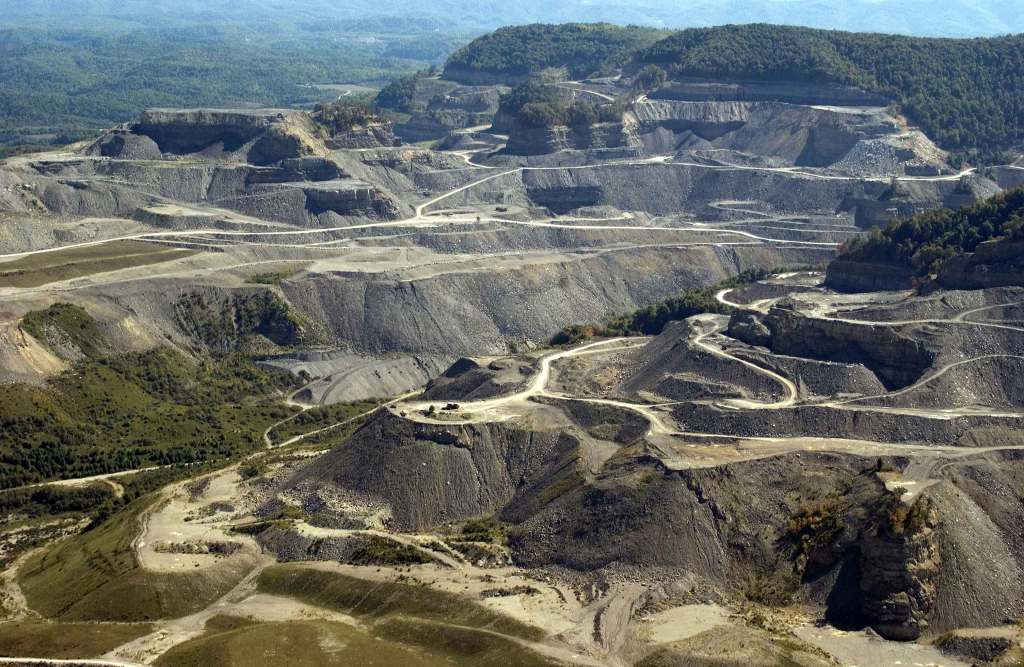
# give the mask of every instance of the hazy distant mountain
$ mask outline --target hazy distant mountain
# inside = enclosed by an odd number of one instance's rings
[[[537,22],[600,21],[679,27],[758,22],[782,23],[860,31],[875,31],[931,36],[966,36],[1024,32],[1024,0],[981,1],[977,0],[764,0],[581,0],[523,0],[513,3],[502,0],[177,0],[168,3],[150,0],[20,0],[5,8],[0,26],[29,22],[49,26],[65,24],[69,27],[108,25],[112,27],[150,26],[156,18],[161,25],[228,22],[256,27],[299,25],[327,21],[347,21],[383,16],[440,20],[447,27],[482,30],[508,24]]]

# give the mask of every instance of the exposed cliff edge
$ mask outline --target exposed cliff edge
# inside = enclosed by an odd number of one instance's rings
[[[396,145],[397,141],[390,122],[369,113],[339,112],[329,113],[332,107],[323,104],[313,113],[288,109],[149,109],[141,113],[136,121],[110,131],[86,148],[86,154],[123,159],[160,159],[162,155],[200,155],[209,159],[239,161],[257,165],[270,165],[284,160],[325,154],[330,150],[344,148],[371,148]]]
[[[975,252],[955,257],[944,264],[936,279],[938,284],[948,289],[981,289],[993,287],[1024,286],[1024,240],[1017,241],[992,241],[980,244]]]

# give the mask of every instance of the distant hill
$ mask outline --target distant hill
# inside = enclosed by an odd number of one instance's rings
[[[444,78],[467,83],[510,83],[550,68],[563,68],[573,80],[609,72],[629,59],[639,50],[646,48],[670,34],[666,31],[633,26],[623,27],[607,24],[583,24],[572,23],[559,25],[535,24],[503,28],[474,40],[453,54],[445,63]]]
[[[889,98],[902,106],[904,112],[944,147],[955,150],[973,148],[988,152],[1020,143],[1024,126],[1024,109],[1019,102],[1024,94],[1024,36],[965,40],[903,37],[888,35],[815,30],[761,24],[680,31],[637,54],[638,63],[661,65],[673,76],[692,76],[764,81],[789,80],[836,83],[854,85]]]
[[[352,0],[342,3],[331,0],[177,0],[168,3],[149,0],[17,0],[4,8],[4,24],[34,22],[40,26],[82,29],[98,25],[147,27],[156,24],[166,27],[193,24],[259,25],[265,31],[268,25],[361,20],[370,17],[439,21],[444,29],[490,30],[503,25],[543,22],[606,22],[676,28],[758,22],[860,31],[870,31],[929,36],[988,36],[1024,31],[1024,2],[1013,0],[996,2],[973,0],[799,0],[694,0],[683,4],[674,0],[567,0],[555,3],[548,0],[501,1],[497,0],[433,0],[428,3],[411,0]]]

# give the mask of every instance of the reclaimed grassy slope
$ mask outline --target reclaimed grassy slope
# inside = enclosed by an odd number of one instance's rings
[[[33,555],[19,571],[19,583],[31,608],[45,617],[68,621],[97,621],[138,622],[183,616],[204,608],[231,589],[246,574],[243,564],[221,564],[185,575],[147,572],[139,567],[132,545],[138,534],[140,516],[157,498],[150,496],[133,503],[99,527],[61,542],[52,548]]]
[[[182,258],[195,254],[194,250],[170,248],[163,245],[134,241],[117,241],[94,246],[66,249],[40,255],[36,255],[0,264],[0,287],[36,287],[55,282],[132,267],[144,266]]]
[[[451,664],[445,659],[422,654],[408,648],[376,638],[364,631],[349,625],[318,620],[314,621],[298,621],[250,625],[227,630],[209,629],[202,636],[172,648],[154,663],[162,667],[203,667],[214,664],[228,667],[267,664],[287,664],[293,667],[318,667],[322,665],[404,665],[410,667],[431,667]]]
[[[147,623],[131,624],[65,623],[54,623],[32,620],[0,624],[0,655],[11,656],[27,656],[64,660],[90,658],[96,658],[125,643],[152,632],[153,626]]]
[[[303,602],[375,620],[391,616],[413,616],[429,620],[489,630],[515,637],[532,640],[543,639],[543,631],[500,614],[455,595],[397,582],[374,582],[316,569],[278,565],[266,569],[260,576],[258,582],[261,591],[272,594],[293,597]]]

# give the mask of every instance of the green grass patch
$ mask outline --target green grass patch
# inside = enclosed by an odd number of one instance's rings
[[[146,572],[140,569],[131,545],[140,531],[140,514],[155,500],[152,496],[136,501],[95,529],[69,538],[31,557],[19,571],[18,580],[30,607],[46,617],[69,621],[101,621],[136,622],[184,616],[206,607],[233,587],[245,574],[244,568],[231,562],[186,574]]]
[[[265,272],[253,274],[246,279],[246,282],[252,284],[271,285],[276,286],[297,272],[298,271],[281,271],[277,272]]]
[[[204,630],[208,633],[213,633],[226,632],[256,625],[257,621],[247,618],[237,616],[221,614],[212,617],[204,624]]]
[[[463,524],[461,532],[455,539],[476,542],[499,544],[504,544],[506,540],[506,536],[504,527],[498,520],[493,517],[483,517],[485,518],[470,519]]]
[[[66,514],[88,512],[105,503],[110,502],[114,499],[113,489],[105,483],[99,482],[85,486],[69,488],[45,487],[0,491],[0,516],[15,515],[31,519],[60,516]]]
[[[0,263],[0,287],[30,288],[70,279],[128,268],[151,265],[184,258],[193,255],[196,251],[137,241],[113,241],[97,245],[36,254],[9,262]]]
[[[98,657],[127,642],[152,632],[152,626],[147,624],[51,623],[35,621],[0,623],[0,656],[60,659],[84,659]]]
[[[174,647],[159,658],[155,664],[164,667],[206,667],[210,665],[248,667],[252,665],[288,665],[292,667],[318,667],[322,665],[350,666],[355,665],[400,665],[412,667],[432,667],[452,664],[447,661],[411,647],[379,639],[358,628],[344,624],[318,620],[314,621],[294,621],[251,625],[223,631],[207,626],[207,632],[198,638]]]
[[[271,594],[292,597],[308,604],[336,610],[361,618],[378,619],[391,616],[407,616],[474,628],[491,630],[503,634],[531,640],[540,640],[546,635],[542,630],[498,613],[472,601],[457,595],[399,582],[376,582],[316,569],[282,565],[275,565],[263,571],[258,580],[259,591]]]
[[[446,654],[457,664],[485,667],[504,667],[511,664],[520,667],[536,667],[555,666],[563,663],[545,657],[514,641],[491,632],[471,628],[457,627],[440,622],[406,617],[390,617],[374,626],[374,633],[381,638],[422,647],[430,652]]]

